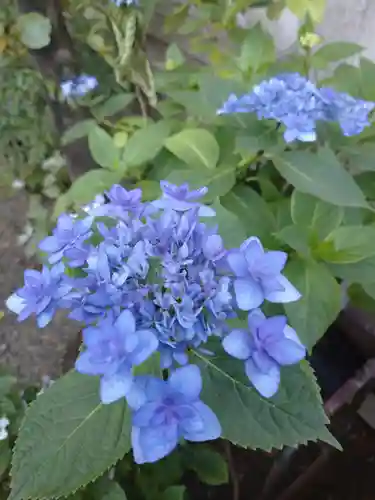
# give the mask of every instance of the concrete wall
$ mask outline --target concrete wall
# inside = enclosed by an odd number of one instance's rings
[[[375,0],[327,0],[327,9],[324,21],[318,28],[318,32],[327,42],[334,41],[350,41],[358,43],[366,48],[364,55],[375,61]],[[292,50],[296,43],[299,21],[291,12],[285,9],[279,21],[268,21],[264,9],[252,9],[239,21],[245,26],[251,26],[260,21],[273,36],[280,54],[284,54]],[[176,37],[163,35],[161,27],[164,14],[171,4],[169,0],[155,17],[152,27],[152,32],[155,36],[152,49],[155,55],[160,55],[168,42]],[[181,44],[181,39],[177,39]]]

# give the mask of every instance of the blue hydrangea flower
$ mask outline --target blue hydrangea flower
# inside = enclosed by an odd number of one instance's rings
[[[221,434],[221,426],[214,412],[199,399],[202,386],[201,374],[197,366],[192,365],[176,369],[166,382],[152,377],[140,377],[128,396],[128,403],[133,409],[131,438],[135,462],[139,464],[150,462],[155,462],[172,452],[182,438],[189,441],[198,442],[217,439]]]
[[[98,81],[94,76],[86,75],[82,75],[74,79],[67,80],[61,83],[60,87],[64,98],[71,97],[76,97],[83,96],[98,86]]]
[[[18,321],[23,321],[35,313],[38,326],[41,328],[45,327],[52,319],[57,309],[63,305],[63,301],[68,295],[72,288],[72,286],[64,282],[63,278],[64,274],[64,265],[60,263],[50,269],[43,267],[42,271],[32,270],[25,270],[24,277],[25,282],[24,287],[19,289],[7,299],[6,304],[9,310],[10,310],[18,315]]]
[[[39,243],[39,247],[42,251],[49,254],[48,260],[51,265],[61,261],[65,256],[69,261],[70,267],[81,267],[85,262],[88,255],[88,250],[84,244],[93,234],[91,229],[93,218],[89,216],[82,220],[78,220],[66,214],[63,214],[58,218],[56,227],[53,231],[53,235],[47,237]]]
[[[245,241],[241,246],[239,250],[234,250],[229,253],[227,257],[228,263],[236,277],[234,281],[234,287],[237,303],[239,308],[246,311],[252,309],[256,309],[266,300],[277,303],[284,303],[296,301],[300,298],[300,294],[290,282],[281,273],[286,263],[287,255],[285,252],[277,251],[270,251],[266,252],[258,238],[252,237]]]
[[[334,121],[338,122],[345,136],[352,136],[360,134],[366,127],[371,125],[368,115],[375,107],[375,103],[370,102],[359,99],[356,99],[349,95],[344,93],[340,93],[328,88],[320,88],[320,94],[324,101],[325,107],[325,119],[328,121]]]
[[[21,320],[35,313],[40,326],[47,324],[57,307],[69,309],[69,317],[84,323],[83,339],[84,347],[76,362],[78,372],[100,377],[100,398],[106,404],[125,397],[134,410],[133,435],[134,453],[138,462],[155,461],[169,453],[182,438],[194,441],[213,439],[220,435],[220,426],[214,414],[199,399],[201,380],[198,368],[189,366],[189,351],[193,349],[206,355],[215,355],[204,347],[211,335],[224,339],[224,345],[235,354],[236,333],[231,331],[227,320],[238,316],[238,308],[248,310],[260,306],[263,301],[284,302],[298,299],[300,295],[282,274],[287,255],[282,252],[265,252],[258,238],[250,238],[239,249],[227,251],[217,229],[202,222],[201,216],[214,215],[214,211],[201,202],[207,188],[190,191],[188,184],[177,186],[162,181],[162,198],[150,203],[142,202],[140,189],[128,190],[117,184],[83,209],[84,216],[61,215],[52,235],[43,240],[40,245],[54,268],[25,272],[25,286],[8,299],[8,307],[19,314]],[[265,350],[280,366],[290,361],[284,354],[279,359],[263,333],[267,328],[262,326],[257,334],[259,341],[246,359],[246,368],[256,386],[263,383],[255,369],[266,371],[266,357],[255,353]],[[161,368],[172,371],[168,382],[133,375],[133,368],[157,353]],[[290,330],[277,324],[273,330],[290,336]],[[301,85],[296,80],[288,83],[289,87]],[[276,381],[276,370],[272,364],[272,375]],[[184,367],[173,372],[176,365]]]
[[[370,125],[368,115],[375,107],[374,103],[356,99],[344,93],[339,93],[327,88],[318,89],[314,84],[297,73],[287,73],[266,80],[255,86],[251,92],[239,97],[234,94],[230,95],[227,100],[217,112],[219,114],[244,113],[256,113],[259,119],[271,119],[277,121],[285,126],[284,138],[287,143],[296,140],[307,142],[316,141],[316,122],[321,121],[338,121],[344,134],[350,136],[360,134],[365,127]]]
[[[276,393],[280,382],[280,367],[295,364],[302,360],[306,354],[306,349],[301,343],[295,331],[287,323],[286,316],[278,316],[266,318],[260,310],[255,310],[248,314],[248,321],[249,331],[243,330],[233,330],[229,335],[225,337],[222,343],[225,351],[232,356],[245,362],[245,372],[250,381],[263,397],[271,397]]]
[[[106,404],[111,403],[127,395],[133,383],[132,367],[142,364],[158,348],[158,341],[155,334],[152,330],[137,330],[134,315],[128,310],[124,310],[113,323],[109,318],[99,323],[97,327],[86,328],[83,332],[83,339],[86,349],[78,356],[75,367],[78,372],[93,375],[101,375],[100,386],[100,393],[101,401]]]
[[[189,191],[189,185],[186,183],[179,186],[173,185],[166,181],[160,183],[163,194],[161,199],[152,203],[157,208],[166,210],[170,209],[179,212],[184,212],[192,209],[193,208],[199,208],[199,215],[202,216],[210,217],[215,215],[215,211],[210,207],[203,205],[196,201],[204,196],[208,191],[206,187],[201,188],[197,190]]]

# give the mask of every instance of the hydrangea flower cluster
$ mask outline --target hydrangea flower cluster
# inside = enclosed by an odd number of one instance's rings
[[[83,323],[83,347],[74,366],[78,372],[100,377],[100,398],[105,405],[125,397],[132,412],[132,444],[136,463],[154,462],[170,453],[181,439],[192,441],[204,441],[221,437],[221,427],[217,416],[200,398],[202,378],[199,366],[189,363],[193,350],[209,356],[219,349],[244,363],[244,371],[249,380],[264,397],[271,397],[278,390],[281,366],[298,363],[305,355],[305,349],[284,316],[266,318],[259,308],[265,300],[280,303],[299,300],[300,294],[282,273],[287,257],[283,252],[265,250],[257,238],[250,238],[238,249],[227,250],[215,226],[203,221],[202,217],[213,217],[216,211],[200,202],[208,188],[190,191],[188,185],[174,186],[163,180],[161,199],[143,204],[141,189],[128,190],[117,184],[84,209],[84,218],[67,214],[61,215],[52,234],[39,243],[41,250],[47,254],[48,263],[41,271],[29,270],[25,272],[25,285],[8,299],[7,305],[21,321],[34,314],[40,327],[48,325],[58,307],[70,310],[70,317]],[[248,328],[232,329],[228,320],[240,319],[241,311],[248,311]],[[142,373],[156,361],[163,376],[140,375],[136,368],[143,364]],[[210,337],[210,350],[205,344]]]
[[[61,83],[60,87],[64,98],[73,97],[78,97],[83,96],[89,92],[97,87],[98,83],[97,79],[93,76],[87,75],[82,75],[77,78],[68,80]]]
[[[345,136],[353,136],[361,133],[365,127],[370,125],[369,114],[375,107],[375,103],[353,98],[347,94],[337,92],[329,88],[318,88],[311,82],[297,73],[286,73],[262,82],[253,88],[251,92],[238,97],[234,94],[230,95],[228,99],[218,111],[218,114],[245,113],[256,113],[259,119],[271,119],[283,124],[286,129],[284,135],[285,141],[289,143],[295,140],[310,142],[316,140],[316,121],[338,122]]]

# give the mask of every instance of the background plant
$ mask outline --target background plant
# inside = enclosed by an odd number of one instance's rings
[[[319,124],[317,142],[284,144],[283,131],[272,122],[258,120],[254,114],[218,116],[217,112],[231,93],[244,94],[261,81],[286,71],[295,71],[307,76],[320,87],[324,85],[370,101],[375,101],[373,85],[375,63],[361,56],[362,47],[352,43],[323,43],[314,30],[324,11],[324,1],[268,1],[268,15],[275,19],[286,5],[301,18],[298,51],[278,61],[272,37],[259,25],[246,30],[237,26],[236,16],[256,2],[194,2],[194,18],[187,4],[177,6],[167,19],[165,30],[190,37],[190,50],[206,56],[210,67],[192,63],[177,42],[169,46],[163,63],[151,67],[145,55],[145,35],[151,14],[150,2],[118,8],[109,2],[105,7],[94,2],[60,4],[69,39],[82,57],[67,57],[46,77],[46,66],[40,65],[33,78],[43,83],[41,96],[48,96],[46,113],[56,126],[55,142],[40,156],[47,157],[60,149],[66,159],[65,174],[51,184],[58,186],[54,217],[67,210],[76,210],[119,181],[127,187],[141,187],[146,199],[153,199],[159,195],[159,181],[164,179],[177,184],[188,181],[191,187],[209,186],[209,193],[205,201],[215,206],[221,235],[228,246],[236,246],[248,236],[259,236],[268,249],[288,251],[290,259],[285,273],[302,293],[301,301],[283,306],[271,313],[284,312],[310,351],[338,315],[343,305],[343,284],[350,301],[372,310],[375,296],[374,205],[374,124],[355,137],[344,137],[336,124]],[[298,415],[298,421],[305,421],[298,394],[306,392],[301,379],[292,379],[269,407],[254,397],[246,414],[259,433],[259,443],[251,442],[252,436],[244,445],[270,449],[278,436],[278,445],[304,442],[307,426],[310,438],[317,437],[317,427],[311,422],[302,430],[287,425],[286,414]],[[29,415],[25,429],[57,399],[68,416],[78,406],[80,430],[76,442],[94,454],[102,454],[88,438],[91,425],[102,428],[109,417],[95,395],[82,406],[80,395],[87,394],[88,387],[74,374],[63,379],[53,394],[46,393]],[[83,73],[96,75],[99,86],[81,99],[66,101],[60,95],[60,84],[63,79],[76,77]],[[13,18],[18,27],[6,35],[6,51],[15,44],[29,63],[18,22]],[[46,16],[44,40],[36,43],[43,48],[33,48],[26,36],[32,56],[43,62],[43,51],[52,45]],[[306,405],[319,399],[312,372],[302,365],[306,383],[311,388]],[[108,467],[127,452],[125,444],[108,459]],[[56,496],[61,496],[63,477],[56,477]],[[277,421],[277,429],[270,439],[265,428]],[[342,62],[353,55],[360,59],[357,66]],[[217,37],[224,36],[229,42],[218,49]],[[62,125],[53,110],[56,105],[64,118]],[[44,450],[48,456],[56,456],[56,447]],[[67,463],[75,448],[68,442]],[[40,180],[38,190],[45,189],[45,173]],[[55,18],[50,18],[51,34],[56,29]],[[57,46],[66,48],[66,38],[60,38]],[[119,416],[126,410],[116,403]],[[74,389],[76,400],[72,402],[70,394]],[[42,468],[35,477],[44,477]],[[29,469],[22,469],[22,474],[29,475]],[[52,421],[50,433],[56,432]]]

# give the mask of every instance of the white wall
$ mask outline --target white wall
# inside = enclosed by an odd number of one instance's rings
[[[334,41],[349,41],[358,43],[366,48],[364,55],[375,61],[375,0],[328,0],[325,18],[317,31],[327,42]],[[274,37],[277,46],[281,54],[292,50],[296,40],[299,24],[298,20],[290,11],[285,10],[278,21],[269,21],[266,17],[263,9],[253,9],[248,12],[241,21],[246,25],[250,26],[260,21]]]

